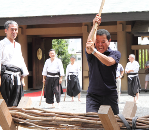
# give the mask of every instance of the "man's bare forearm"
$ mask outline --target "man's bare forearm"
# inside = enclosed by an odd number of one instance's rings
[[[96,30],[93,36],[93,39],[92,36],[94,29],[94,24],[88,36],[88,39],[86,40],[92,40],[93,42],[94,44],[95,42],[96,38],[96,34],[97,32]]]
[[[101,62],[107,66],[111,66],[115,64],[117,62],[111,57],[109,57],[97,51],[97,52],[93,54],[101,61]]]

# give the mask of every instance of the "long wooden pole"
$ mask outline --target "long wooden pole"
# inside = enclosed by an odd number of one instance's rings
[[[93,40],[95,32],[97,31],[98,23],[96,22],[91,35],[91,39]],[[99,13],[99,17],[101,17],[101,13],[105,2],[105,0],[102,0],[102,1],[99,12],[98,15]]]
[[[39,104],[39,107],[41,105],[42,97],[44,89],[45,84],[44,83],[43,81],[43,86],[42,90],[41,97]]]

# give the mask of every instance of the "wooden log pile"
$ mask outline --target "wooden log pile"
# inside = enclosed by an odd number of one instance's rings
[[[9,107],[9,110],[11,114],[13,120],[16,125],[19,126],[30,129],[40,129],[63,129],[61,128],[70,129],[95,129],[104,128],[100,119],[99,113],[92,113],[94,112],[86,113],[73,113],[59,112],[55,112],[41,109],[37,108],[25,108]],[[136,124],[136,128],[141,129],[145,129],[149,128],[149,114],[148,116],[140,117],[137,119]],[[117,115],[114,116],[117,122],[120,129],[126,129],[125,125]],[[125,118],[131,127],[132,125],[132,118],[128,117],[130,118],[125,117]]]

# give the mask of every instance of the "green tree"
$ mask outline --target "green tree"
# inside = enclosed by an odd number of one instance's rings
[[[68,45],[68,40],[64,39],[53,39],[52,42],[52,48],[56,51],[57,57],[61,59],[61,60],[63,64],[65,74],[66,72],[66,68],[70,61],[70,55],[72,55],[68,53],[68,47],[69,43]]]

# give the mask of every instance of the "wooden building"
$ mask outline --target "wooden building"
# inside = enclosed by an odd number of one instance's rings
[[[0,16],[0,40],[5,37],[4,29],[3,24],[8,20],[13,20],[19,23],[19,31],[18,36],[16,40],[20,43],[22,47],[22,51],[25,62],[29,71],[29,75],[25,79],[26,86],[25,89],[31,88],[38,89],[42,87],[42,75],[41,75],[44,63],[44,60],[48,58],[48,51],[52,46],[52,39],[63,38],[82,38],[82,76],[83,90],[87,90],[89,82],[88,71],[89,71],[87,62],[85,54],[85,46],[87,38],[92,26],[92,21],[95,16],[98,12],[101,4],[101,0],[93,0],[95,1],[87,0],[74,0],[76,1],[64,0],[63,1],[57,0],[54,1],[48,0],[41,1],[37,0],[26,0],[25,2],[18,0],[16,0],[11,3],[6,1],[1,1]],[[128,54],[135,53],[137,62],[138,61],[142,60],[139,75],[141,82],[142,88],[144,88],[145,77],[143,64],[147,61],[139,59],[139,53],[148,57],[148,53],[146,54],[146,49],[149,49],[149,45],[142,46],[138,45],[138,37],[145,36],[149,36],[149,4],[147,0],[141,0],[143,1],[135,0],[127,0],[123,1],[117,0],[111,1],[105,1],[105,3],[102,14],[102,22],[99,28],[107,29],[111,33],[112,41],[117,42],[118,46],[118,50],[122,53],[120,63],[125,67],[128,60]],[[127,91],[127,75],[125,74],[122,80],[122,91]],[[40,61],[37,56],[37,50],[40,48],[42,51],[42,58]]]

